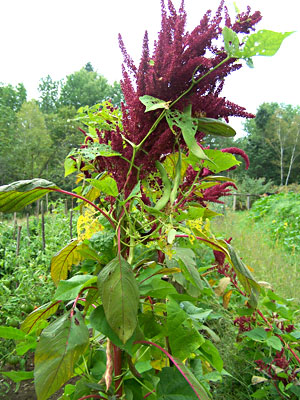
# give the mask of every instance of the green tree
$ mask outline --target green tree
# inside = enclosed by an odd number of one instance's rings
[[[15,178],[12,167],[14,160],[13,152],[14,144],[14,138],[17,121],[17,113],[20,109],[22,105],[26,100],[26,90],[23,84],[18,84],[15,88],[11,85],[6,85],[0,84],[0,144],[1,142],[0,151],[0,184],[5,184]]]
[[[46,176],[46,169],[50,159],[49,150],[51,147],[52,142],[46,127],[44,116],[40,110],[38,104],[35,100],[23,104],[20,110],[17,114],[17,122],[15,138],[15,145],[13,150],[14,156],[14,167],[16,179],[29,179],[35,176],[42,177]]]
[[[60,104],[66,106],[72,106],[77,109],[82,106],[91,106],[111,98],[113,99],[115,105],[120,105],[121,93],[120,85],[115,82],[112,87],[108,82],[106,78],[96,72],[91,70],[91,66],[89,62],[86,67],[66,77],[66,82],[62,85],[61,94],[59,100]]]
[[[248,134],[245,140],[245,149],[249,156],[251,163],[250,176],[255,178],[264,177],[272,180],[276,183],[282,185],[286,185],[290,182],[296,181],[299,169],[297,162],[300,154],[299,123],[300,108],[289,105],[274,103],[263,103],[259,108],[257,112],[256,119],[245,122],[245,128]]]
[[[41,110],[45,113],[51,113],[56,111],[59,97],[60,81],[54,81],[49,74],[46,78],[42,78],[39,85],[38,90],[40,93],[40,104]]]

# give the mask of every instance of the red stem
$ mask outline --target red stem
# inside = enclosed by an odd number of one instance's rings
[[[136,341],[132,344],[139,344],[137,343],[152,345],[156,347],[164,353],[173,363],[185,379],[192,389],[196,395],[199,400],[201,400],[201,398],[200,396],[195,389],[193,385],[190,381],[189,379],[183,371],[182,369],[174,357],[168,352],[163,348],[157,344],[153,342],[149,341]]]
[[[102,214],[105,218],[109,221],[113,228],[115,228],[115,224],[106,212],[101,209],[96,205],[92,202],[85,198],[75,193],[66,191],[61,189],[50,188],[47,190],[54,191],[68,195],[79,199],[89,204]]]
[[[122,350],[118,347],[114,345],[113,344],[114,360],[114,373],[115,377],[120,376],[122,373]],[[116,396],[119,398],[123,397],[122,396],[122,386],[121,381],[122,383],[122,378],[120,377],[115,380],[115,384]]]
[[[96,290],[99,288],[91,286],[90,287],[86,287],[81,290],[74,301],[70,314],[70,318],[72,318],[74,314],[74,311],[76,307],[77,303],[80,299],[81,294],[86,290],[90,289],[94,289]]]

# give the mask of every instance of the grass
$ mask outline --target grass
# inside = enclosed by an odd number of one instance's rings
[[[263,224],[259,224],[250,219],[248,211],[242,212],[229,212],[224,216],[216,218],[212,226],[214,233],[227,239],[231,237],[233,238],[231,243],[236,249],[246,265],[250,266],[254,271],[255,278],[260,281],[266,281],[271,284],[275,291],[280,295],[287,298],[295,298],[299,299],[299,292],[300,274],[299,255],[285,250],[279,241],[272,241],[266,231],[262,229]]]

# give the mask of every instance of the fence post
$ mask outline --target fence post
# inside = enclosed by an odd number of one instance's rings
[[[44,209],[44,203],[45,202],[41,201],[41,219],[42,225],[41,223],[42,237],[42,248],[44,252],[45,250],[45,245],[46,247],[45,240],[45,226]]]
[[[21,232],[22,226],[18,226],[17,229],[18,227],[17,238],[16,254],[17,257],[19,255],[20,247]]]
[[[16,238],[17,228],[17,221],[16,212],[14,212],[13,217],[13,240],[17,239]]]
[[[29,220],[29,213],[26,213],[26,222],[27,232],[27,236],[30,237],[30,233]]]
[[[70,213],[70,238],[73,239],[72,228],[73,213],[73,211],[71,208]]]
[[[247,210],[250,210],[250,195],[247,195],[246,204]]]
[[[233,193],[233,211],[237,210],[236,209],[237,195],[236,193]]]

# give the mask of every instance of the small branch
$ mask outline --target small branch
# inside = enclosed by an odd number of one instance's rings
[[[109,221],[113,228],[115,228],[115,224],[108,214],[92,202],[85,198],[75,193],[66,191],[61,189],[49,188],[49,190],[65,194],[79,199],[89,204],[102,214],[105,218]]]

